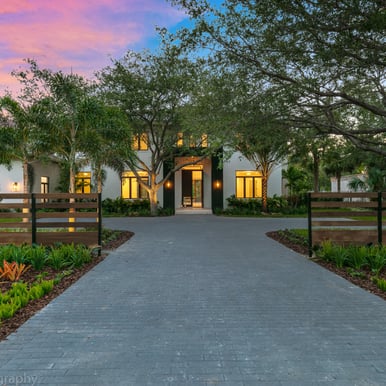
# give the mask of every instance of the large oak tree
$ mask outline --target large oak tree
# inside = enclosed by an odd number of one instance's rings
[[[385,155],[386,111],[386,75],[385,71],[386,55],[386,8],[383,0],[356,0],[338,1],[298,0],[293,1],[281,0],[225,0],[222,6],[214,7],[205,0],[176,0],[171,1],[185,10],[193,20],[194,28],[181,30],[178,37],[184,47],[196,47],[205,48],[205,54],[212,53],[212,59],[220,63],[226,61],[249,72],[251,78],[264,79],[279,90],[277,95],[286,111],[279,114],[288,124],[297,129],[315,129],[322,133],[332,133],[346,137],[358,147]]]
[[[197,132],[195,128],[186,126],[187,104],[191,103],[192,92],[198,80],[198,65],[180,55],[180,51],[175,47],[164,43],[157,53],[128,51],[122,59],[114,60],[112,65],[102,70],[99,74],[102,92],[109,104],[119,107],[126,115],[133,132],[132,141],[142,141],[150,156],[148,160],[141,152],[130,152],[123,160],[128,168],[134,173],[139,183],[149,194],[152,215],[157,213],[158,191],[174,172],[189,164],[196,163],[206,157],[211,151],[209,147],[200,151],[189,149],[190,138],[197,139],[198,148],[202,132]],[[176,164],[172,162],[177,153],[175,148],[181,132],[184,136],[184,148],[179,149],[180,154],[189,155],[198,155],[194,160]],[[146,172],[149,178],[147,182],[139,176],[141,171]],[[163,168],[166,163],[173,166],[164,174]]]

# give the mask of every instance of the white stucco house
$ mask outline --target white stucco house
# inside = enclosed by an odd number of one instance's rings
[[[330,178],[331,186],[331,192],[353,192],[349,185],[353,180],[357,179],[363,181],[364,183],[368,175],[364,174],[360,173],[360,174],[345,175],[340,178],[340,182],[336,177],[332,177]],[[358,190],[359,192],[364,190]],[[340,184],[340,187],[337,186]]]
[[[219,160],[216,156],[208,157],[194,165],[186,166],[172,175],[158,192],[158,200],[161,207],[175,210],[185,208],[191,211],[205,209],[209,211],[225,208],[227,204],[227,198],[233,195],[239,198],[261,198],[262,192],[261,173],[255,170],[254,166],[241,154],[236,152],[219,169]],[[112,169],[106,168],[106,175],[102,195],[103,199],[120,197],[131,200],[146,198],[146,192],[141,188],[132,172],[128,170],[120,175]],[[47,164],[35,161],[32,165],[32,193],[56,193],[59,182],[59,166],[53,163]],[[10,170],[0,164],[0,193],[23,192],[22,169],[21,163],[14,162]],[[273,172],[268,183],[268,196],[282,195],[282,165],[278,165]],[[91,168],[86,166],[77,175],[79,192],[87,193],[93,191],[93,177]],[[150,156],[150,151],[146,150],[139,150],[141,159],[147,160]],[[178,164],[186,161],[186,157],[176,155],[174,162]],[[142,172],[140,178],[147,179],[146,173]],[[166,174],[165,166],[162,173]]]
[[[54,192],[59,183],[60,171],[58,164],[54,162],[45,163],[38,161],[30,163],[30,175],[31,191],[34,193],[45,193]],[[5,165],[0,165],[0,193],[23,193],[23,172],[22,163],[18,161],[14,161],[9,169]]]

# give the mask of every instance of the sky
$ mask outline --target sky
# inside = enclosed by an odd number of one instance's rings
[[[16,97],[19,89],[19,82],[11,75],[11,71],[28,67],[25,62],[26,58],[34,59],[41,68],[47,68],[54,71],[73,72],[90,79],[95,72],[111,64],[111,59],[120,59],[128,49],[138,51],[155,48],[157,44],[156,26],[172,29],[184,24],[187,20],[186,15],[165,0],[4,0],[0,0],[0,97],[8,90]]]

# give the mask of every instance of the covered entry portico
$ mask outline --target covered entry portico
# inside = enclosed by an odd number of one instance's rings
[[[181,164],[182,168],[172,174],[164,185],[163,194],[163,207],[171,209],[176,213],[182,213],[201,214],[212,213],[214,209],[223,208],[223,172],[219,165],[220,163],[218,155],[204,158],[200,156],[179,156],[178,154],[170,164],[164,164],[164,175],[171,169]]]
[[[211,196],[211,159],[205,158],[196,164],[184,166],[183,168],[175,173],[175,209],[183,208],[192,210],[197,209],[211,209],[212,205]],[[178,157],[174,160],[176,164],[186,163],[187,161],[194,162],[198,157]]]

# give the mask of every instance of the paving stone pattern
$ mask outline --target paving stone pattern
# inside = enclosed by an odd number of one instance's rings
[[[305,227],[305,219],[269,219],[225,218],[208,215],[183,215],[163,218],[106,219],[104,225],[112,228],[133,230],[135,236],[29,321],[0,345],[0,385],[22,384],[47,385],[134,385],[313,386],[358,386],[386,384],[386,303],[266,237],[264,232],[282,228]]]

